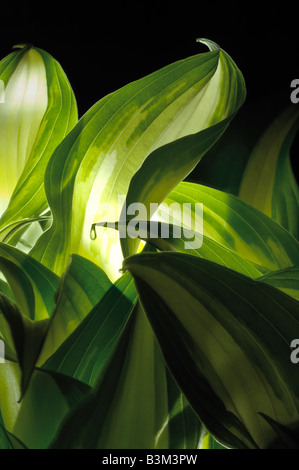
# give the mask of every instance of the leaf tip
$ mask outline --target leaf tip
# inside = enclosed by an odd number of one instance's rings
[[[220,50],[220,48],[216,42],[215,44],[215,42],[205,38],[198,38],[197,37],[196,42],[204,44],[208,47],[210,51],[216,51]]]
[[[95,223],[91,225],[90,234],[90,239],[94,241],[94,239],[95,241],[97,237],[96,228],[95,229],[96,225]]]

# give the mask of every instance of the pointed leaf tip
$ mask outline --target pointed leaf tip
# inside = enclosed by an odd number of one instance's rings
[[[208,39],[202,38],[197,38],[196,41],[197,42],[204,44],[208,47],[210,51],[216,51],[220,50],[220,48],[217,43]]]

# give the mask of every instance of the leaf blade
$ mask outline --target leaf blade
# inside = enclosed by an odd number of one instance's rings
[[[206,93],[205,107],[211,96],[209,82],[214,76],[218,67],[219,49],[182,60],[141,79],[102,99],[82,117],[77,125],[54,154],[47,169],[46,180],[47,195],[54,219],[52,227],[39,240],[32,254],[60,275],[65,266],[67,257],[71,251],[97,262],[114,279],[120,276],[118,270],[121,266],[121,252],[118,240],[106,240],[100,245],[90,244],[89,233],[91,224],[99,219],[103,206],[121,211],[121,207],[117,208],[119,195],[126,195],[131,178],[145,159],[154,149],[195,131],[202,126],[209,126],[216,118],[208,106],[205,113],[195,106],[200,97]],[[216,101],[219,94],[218,88],[214,86],[212,95]],[[234,100],[235,91],[227,90]],[[122,165],[122,173],[118,170]]]
[[[2,122],[1,137],[1,160],[6,159],[7,175],[13,175],[13,179],[2,182],[1,187],[7,189],[3,195],[1,206],[3,213],[1,219],[1,230],[7,225],[20,219],[38,216],[47,206],[43,180],[46,166],[53,151],[77,121],[77,109],[75,99],[69,83],[61,67],[55,59],[43,50],[35,47],[28,46],[20,51],[12,54],[12,61],[17,63],[16,69],[9,71],[11,76],[7,77],[9,66],[5,69],[3,73],[6,80],[5,101],[2,105],[0,118]],[[23,142],[18,142],[15,137],[18,133]],[[14,105],[17,112],[12,113]]]
[[[131,317],[128,323],[109,368],[96,388],[94,394],[71,413],[52,443],[50,448],[103,449],[132,449],[187,448],[197,448],[202,430],[201,425],[170,375],[166,368],[152,331],[146,318],[139,306]]]
[[[172,203],[178,203],[179,207],[174,206],[173,211],[169,213],[164,209],[162,204],[159,209],[158,214],[161,220],[169,220],[175,223],[183,223],[181,207],[189,204],[191,215],[191,221],[193,228],[196,222],[194,214],[197,202],[203,204],[203,234],[224,246],[235,251],[244,258],[265,268],[274,271],[298,264],[299,249],[297,240],[281,226],[258,210],[242,201],[237,197],[212,188],[194,183],[181,182],[164,201],[167,209],[172,207]],[[188,229],[191,222],[187,220],[185,224]]]
[[[239,193],[240,198],[257,208],[282,225],[294,235],[298,240],[299,234],[298,227],[299,195],[298,186],[291,167],[290,158],[290,147],[299,127],[299,115],[296,107],[288,107],[270,124],[264,133],[260,138],[252,152],[241,181]]]
[[[298,315],[299,303],[275,289],[258,281],[253,281],[243,276],[213,263],[180,253],[161,253],[157,254],[139,254],[125,260],[124,266],[134,277],[141,300],[156,334],[168,365],[191,404],[212,434],[226,446],[243,446],[267,448],[275,438],[256,412],[263,412],[270,416],[280,417],[279,421],[287,426],[298,421],[298,382],[289,357],[290,340],[299,332]],[[217,320],[215,324],[210,315]]]

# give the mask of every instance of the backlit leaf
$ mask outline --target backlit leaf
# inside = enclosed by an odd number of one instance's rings
[[[6,169],[0,173],[0,229],[20,219],[29,218],[40,215],[47,206],[44,188],[44,179],[45,169],[51,155],[56,147],[75,124],[77,120],[77,111],[75,99],[69,83],[59,63],[45,51],[28,45],[16,52],[12,53],[0,62],[0,78],[5,86],[4,102],[0,104],[0,157],[1,167]]]
[[[181,182],[164,201],[165,207],[161,205],[158,211],[159,218],[175,223],[183,224],[187,228],[196,226],[194,220],[196,203],[203,203],[203,234],[224,246],[235,251],[244,258],[256,264],[273,271],[299,264],[299,244],[293,236],[272,219],[238,198],[227,193],[194,183]],[[185,224],[183,217],[183,208],[185,204],[187,215],[190,211],[192,216],[186,218]],[[174,202],[179,204],[171,206]]]
[[[213,50],[181,60],[128,85],[102,99],[86,113],[54,153],[47,168],[45,182],[47,197],[53,213],[53,225],[39,240],[31,254],[60,276],[64,270],[70,253],[76,253],[88,258],[100,265],[112,280],[118,278],[122,260],[120,244],[117,235],[112,238],[106,236],[99,242],[92,241],[89,236],[92,223],[102,220],[118,220],[131,179],[150,154],[161,147],[212,126],[224,127],[220,122],[230,117],[242,103],[245,93],[244,81],[238,69],[224,51],[209,44]],[[202,146],[192,157],[187,151],[186,159],[175,158],[180,168],[172,181],[168,191],[182,178],[189,173],[201,156]],[[209,136],[210,146],[216,136]],[[152,175],[148,174],[148,181],[152,182]]]

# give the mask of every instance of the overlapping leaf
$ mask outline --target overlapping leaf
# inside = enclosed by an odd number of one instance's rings
[[[90,311],[85,313],[86,319],[80,318],[79,326],[75,329],[76,313],[80,306],[76,307],[76,303],[84,300],[82,294],[77,296],[70,296],[75,305],[71,308],[66,308],[65,301],[58,301],[57,310],[54,315],[52,327],[47,334],[45,345],[38,362],[45,369],[59,372],[77,379],[93,387],[105,369],[109,364],[111,356],[117,344],[130,315],[136,299],[136,292],[131,277],[127,275],[114,284],[106,288],[98,282],[98,290],[102,289],[99,300]],[[59,323],[63,319],[67,326],[63,329],[65,342],[61,341],[61,325],[54,320],[60,316]],[[66,315],[71,323],[72,330],[65,321]],[[51,349],[54,353],[49,358]],[[54,340],[56,347],[51,346]],[[71,281],[66,280],[64,286]],[[92,264],[89,260],[82,261]],[[61,343],[60,348],[56,346]],[[62,297],[66,295],[62,293]]]
[[[129,320],[110,365],[96,389],[94,394],[89,397],[71,413],[53,442],[50,448],[69,449],[120,449],[197,448],[202,431],[202,426],[170,375],[166,367],[159,348],[152,330],[142,310],[139,306]]]
[[[244,258],[265,268],[275,271],[280,269],[298,265],[299,257],[299,246],[297,241],[292,235],[273,220],[256,209],[236,197],[218,190],[193,183],[182,182],[175,188],[165,200],[166,210],[161,204],[158,213],[162,220],[169,220],[187,227],[185,228],[195,227],[195,208],[197,203],[203,204],[203,234],[230,249],[235,251]],[[188,208],[189,203],[191,215],[184,225],[182,205]],[[178,206],[171,205],[178,202]]]
[[[171,190],[181,181],[185,178],[210,148],[214,145],[225,130],[243,102],[245,94],[245,88],[243,78],[236,66],[229,56],[219,49],[217,45],[206,41],[211,50],[219,52],[219,59],[217,71],[215,75],[219,75],[219,81],[214,80],[209,83],[209,94],[204,97],[201,109],[201,120],[205,115],[208,106],[209,119],[202,125],[199,133],[194,133],[169,144],[159,148],[152,152],[132,179],[129,188],[126,201],[127,205],[133,204],[137,201],[145,206],[148,211],[151,204],[160,204]],[[136,251],[136,243],[130,238],[121,239],[123,252],[125,257]],[[126,218],[126,207],[123,212],[121,218]]]
[[[17,304],[3,294],[0,294],[0,315],[3,315],[5,320],[5,324],[1,321],[4,332],[12,338],[18,361],[22,374],[20,388],[21,386],[21,395],[18,400],[20,400],[27,387],[37,358],[48,326],[48,319],[38,321],[34,322],[22,314]]]
[[[25,395],[20,405],[13,427],[13,432],[29,449],[46,449],[55,435],[68,413],[90,393],[91,389],[87,385],[72,378],[64,376],[60,374],[48,371],[35,370]]]
[[[126,232],[130,238],[137,238],[146,242],[155,247],[161,251],[173,251],[184,252],[194,256],[210,260],[253,278],[257,278],[263,274],[269,273],[267,269],[248,260],[239,255],[235,250],[230,249],[197,231],[188,229],[182,225],[174,225],[162,222],[141,220],[136,221],[132,219],[123,223],[102,223],[94,224],[92,230],[96,233],[96,226],[118,229],[124,233]],[[134,222],[134,226],[130,227],[131,222]]]
[[[44,363],[72,334],[80,325],[84,319],[101,300],[109,290],[113,286],[106,275],[100,268],[90,261],[77,255],[73,255],[67,268],[61,280],[60,287],[56,295],[56,305],[44,339],[43,346],[40,352],[38,363],[40,365]],[[77,349],[77,357],[81,354],[79,349]]]
[[[91,242],[89,235],[91,224],[102,219],[109,220],[118,219],[132,177],[150,154],[161,147],[212,126],[217,126],[208,137],[209,143],[196,145],[193,154],[189,147],[181,158],[176,157],[167,192],[186,175],[201,157],[204,149],[217,139],[228,123],[220,124],[234,114],[244,99],[245,89],[242,75],[229,57],[220,49],[208,43],[213,50],[174,63],[105,97],[86,113],[55,152],[47,168],[45,184],[48,200],[53,213],[53,225],[40,239],[33,251],[33,255],[56,273],[62,274],[70,253],[78,253],[98,263],[114,279],[118,277],[122,259],[120,245],[116,235],[112,238],[105,236],[100,243]],[[152,181],[152,175],[148,175],[148,181]],[[162,192],[165,197],[165,187]]]
[[[292,339],[299,336],[299,303],[290,297],[268,285],[248,278],[211,262],[180,253],[136,254],[125,260],[124,267],[132,273],[142,302],[170,369],[194,409],[214,436],[229,447],[268,448],[277,437],[274,431],[259,413],[263,413],[289,428],[299,423],[299,382],[290,358],[289,350]]]
[[[0,338],[5,340],[6,363],[0,366],[0,448],[67,448],[142,449],[220,447],[218,440],[229,447],[276,448],[282,440],[289,447],[299,422],[299,383],[289,356],[290,341],[299,334],[298,279],[299,254],[298,235],[298,189],[290,166],[289,148],[298,126],[298,114],[294,106],[269,128],[256,147],[243,180],[241,195],[248,203],[223,192],[191,183],[179,183],[218,140],[244,101],[245,91],[243,77],[229,56],[212,42],[204,40],[211,52],[191,57],[168,66],[103,98],[76,124],[76,105],[71,88],[59,64],[44,51],[28,46],[0,62],[0,78],[5,82],[5,106],[0,105],[0,159],[5,161],[6,173],[2,173],[0,213],[6,209],[0,221],[0,240],[17,246],[30,223],[38,224],[49,202],[54,222],[29,238],[28,251],[43,230],[47,229],[29,256],[13,247],[0,243],[0,268],[4,277],[0,282]],[[110,222],[119,221],[117,228],[122,231],[131,222],[124,210],[135,201],[154,208],[137,236],[161,250],[175,253],[143,253],[126,259],[123,267],[133,275],[141,303],[136,303],[136,293],[130,273],[119,273],[123,256],[135,252],[139,243],[128,237],[120,241]],[[194,234],[196,204],[203,204],[203,229]],[[90,228],[103,219],[106,225],[97,240],[90,239]],[[166,204],[176,203],[170,218],[165,206],[160,206],[156,221],[148,222],[162,200]],[[169,229],[168,237],[152,237],[152,231]],[[183,206],[189,203],[189,220],[181,219]],[[230,181],[236,188],[239,184],[240,172]],[[264,181],[256,179],[256,164]],[[206,435],[198,415],[211,433]],[[176,225],[181,229],[181,237],[175,237]],[[143,221],[140,213],[134,220]]]

